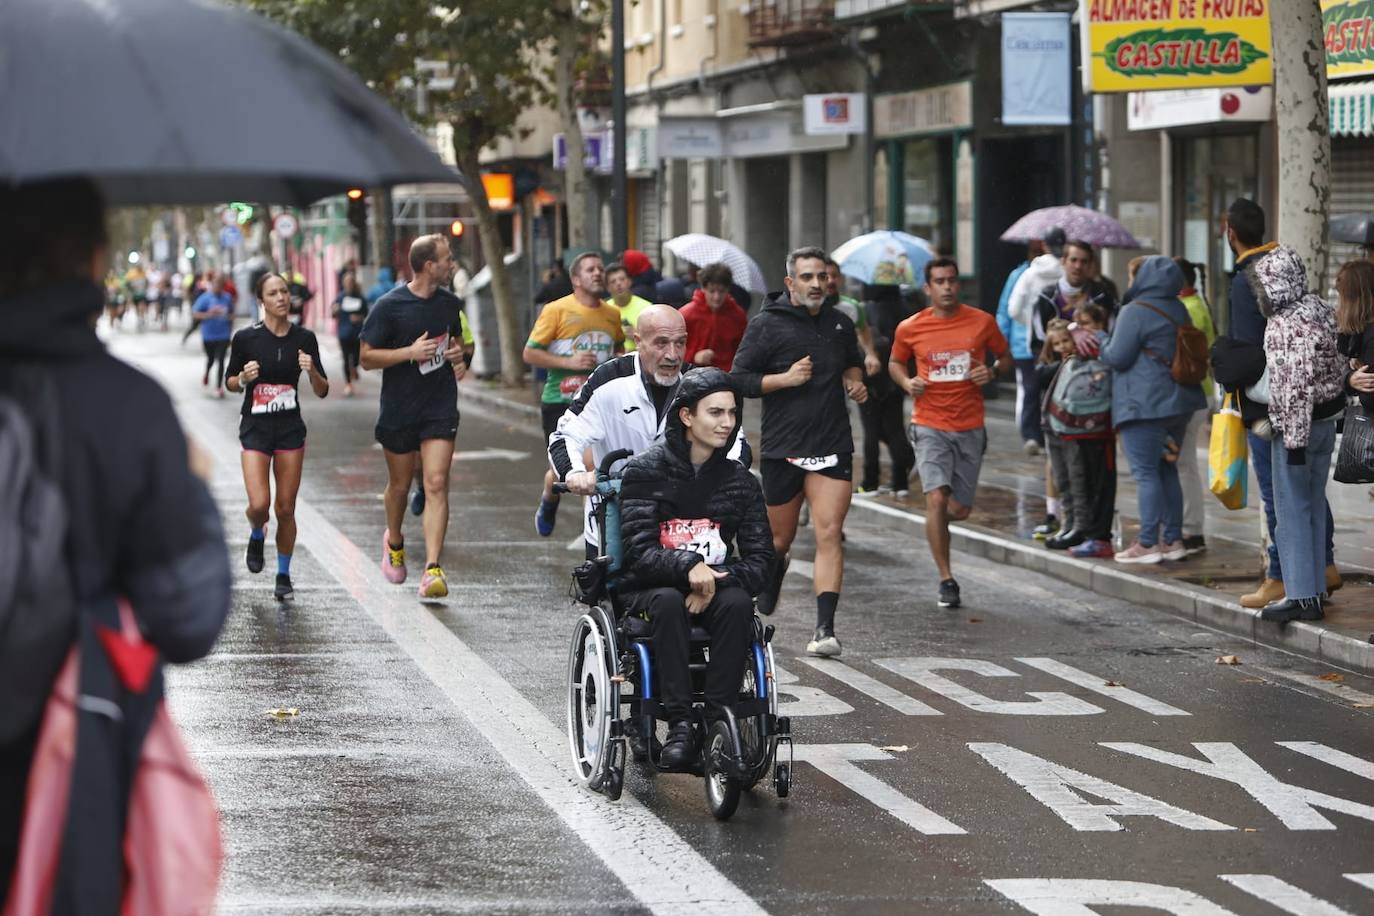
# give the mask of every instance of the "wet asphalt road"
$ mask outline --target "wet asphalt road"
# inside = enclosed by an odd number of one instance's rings
[[[1374,683],[1034,574],[955,556],[965,607],[937,610],[934,569],[919,531],[904,537],[852,514],[838,627],[845,653],[837,663],[802,658],[814,611],[805,561],[788,576],[774,645],[798,749],[792,796],[782,802],[762,783],[724,825],[710,818],[698,778],[628,772],[625,798],[614,804],[572,782],[563,735],[567,643],[576,612],[566,595],[579,516],[566,502],[554,538],[538,539],[531,523],[543,461],[536,432],[464,405],[453,477],[451,535],[443,558],[453,592],[445,602],[421,604],[408,586],[385,585],[378,569],[384,463],[372,440],[377,380],[366,379],[357,398],[304,399],[309,438],[293,573],[296,601],[277,605],[268,574],[249,576],[240,559],[247,534],[237,456],[237,401],[208,399],[200,390],[198,351],[155,334],[118,336],[112,348],[168,384],[189,433],[216,454],[215,494],[223,510],[236,573],[233,615],[212,657],[171,674],[172,707],[222,806],[228,858],[220,902],[222,912],[296,913],[603,912],[1045,913],[1374,913]],[[808,560],[811,542],[803,531],[793,556]],[[419,524],[408,518],[406,533],[419,548]]]

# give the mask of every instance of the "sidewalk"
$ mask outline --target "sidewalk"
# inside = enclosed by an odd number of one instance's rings
[[[1336,521],[1335,554],[1346,583],[1328,605],[1324,622],[1294,623],[1283,629],[1259,619],[1258,612],[1240,606],[1237,599],[1256,585],[1261,573],[1259,492],[1252,477],[1249,508],[1230,512],[1209,495],[1206,501],[1206,552],[1183,561],[1127,568],[1110,560],[1079,560],[1045,548],[1029,536],[1045,515],[1043,458],[1025,457],[1011,414],[1012,404],[1008,397],[988,401],[989,446],[982,470],[977,504],[969,520],[951,527],[953,549],[1058,577],[1105,595],[1155,607],[1252,640],[1367,673],[1374,673],[1374,646],[1367,641],[1374,630],[1374,500],[1366,486],[1328,485],[1328,495]],[[529,420],[531,430],[538,430],[538,401],[531,385],[515,390],[470,378],[460,385],[460,400]],[[868,512],[902,533],[923,535],[924,499],[917,485],[908,500],[885,497],[855,499],[852,511]],[[1117,504],[1129,541],[1137,525],[1135,484],[1124,468],[1119,471]],[[759,410],[752,402],[745,418],[746,432],[757,441]],[[1206,473],[1205,435],[1199,460]],[[859,446],[860,426],[855,415],[852,424]]]

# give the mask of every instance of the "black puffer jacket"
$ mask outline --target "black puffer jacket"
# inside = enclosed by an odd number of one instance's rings
[[[688,523],[704,519],[716,524],[726,549],[722,566],[729,574],[717,582],[718,587],[738,586],[754,596],[762,592],[775,554],[760,485],[750,472],[726,456],[740,428],[738,423],[730,441],[697,470],[692,464],[686,434],[679,417],[679,407],[693,405],[706,395],[723,390],[734,391],[742,409],[743,400],[730,377],[718,369],[704,368],[685,375],[667,417],[664,441],[631,459],[625,467],[621,493],[621,523],[626,559],[622,588],[626,593],[668,586],[688,590],[688,573],[703,557],[695,551],[666,545],[686,526],[672,526],[674,520]]]

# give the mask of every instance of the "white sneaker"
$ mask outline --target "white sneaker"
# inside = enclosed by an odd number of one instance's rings
[[[1043,454],[1043,448],[1035,440],[1025,440],[1023,444],[1023,450],[1027,456],[1037,456]]]
[[[814,639],[808,643],[806,650],[808,655],[819,657],[838,657],[841,653],[841,644],[834,634],[818,628]]]
[[[1159,549],[1162,559],[1173,561],[1184,559],[1187,555],[1187,551],[1182,540],[1170,543],[1160,543]]]

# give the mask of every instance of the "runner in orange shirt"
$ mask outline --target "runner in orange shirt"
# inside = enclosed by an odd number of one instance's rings
[[[938,607],[960,607],[960,590],[950,568],[949,521],[966,519],[971,511],[986,443],[982,387],[994,378],[986,360],[989,352],[997,357],[996,372],[1006,374],[1012,367],[1008,344],[992,315],[959,302],[960,287],[957,262],[947,257],[932,259],[925,268],[926,290],[931,306],[897,325],[888,370],[894,381],[914,399],[912,429],[917,469],[927,500],[926,535],[940,575]],[[914,358],[917,373],[909,375],[909,364]]]

